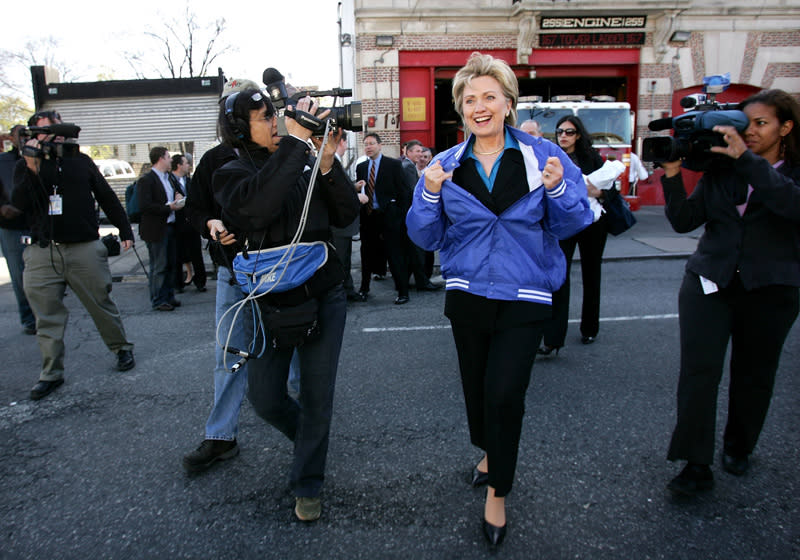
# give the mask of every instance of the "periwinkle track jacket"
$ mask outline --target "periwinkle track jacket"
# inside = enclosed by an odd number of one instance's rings
[[[534,138],[514,128],[506,127],[519,144],[525,166],[529,191],[499,215],[495,214],[464,189],[450,180],[444,181],[441,192],[435,195],[424,188],[424,176],[416,185],[412,205],[406,219],[409,237],[424,250],[439,250],[442,272],[448,290],[456,289],[491,299],[552,304],[552,294],[565,282],[566,260],[557,240],[569,238],[592,223],[593,216],[589,206],[585,184],[580,170],[558,146],[542,138]],[[546,192],[542,180],[542,170],[549,156],[558,157],[564,169],[564,181],[551,192]],[[434,157],[448,173],[458,167],[470,139]]]

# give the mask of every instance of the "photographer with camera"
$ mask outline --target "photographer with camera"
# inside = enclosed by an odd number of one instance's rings
[[[241,232],[245,250],[236,257],[238,262],[259,263],[270,248],[295,252],[297,239],[305,245],[325,248],[327,257],[309,278],[295,288],[283,291],[278,280],[273,291],[260,295],[253,295],[265,323],[269,345],[263,353],[248,362],[248,397],[257,413],[294,442],[294,457],[289,478],[291,489],[296,497],[295,514],[301,521],[315,521],[321,514],[320,493],[324,477],[336,374],[346,315],[346,297],[342,284],[345,272],[330,243],[330,226],[345,227],[356,218],[360,207],[354,186],[334,156],[341,128],[324,139],[313,137],[312,129],[300,124],[301,120],[310,126],[329,115],[327,109],[316,119],[317,105],[308,96],[296,102],[296,113],[290,104],[283,119],[287,135],[279,137],[277,113],[270,99],[256,89],[247,89],[228,96],[220,112],[219,127],[223,142],[239,149],[239,157],[217,170],[213,177],[214,196],[222,208],[224,223]],[[287,393],[287,378],[294,351],[299,355],[300,383],[299,403]],[[299,313],[307,317],[299,332],[279,324],[282,318],[295,318]],[[318,162],[312,158],[309,140],[313,141],[320,153]],[[317,175],[312,175],[315,163],[319,165]],[[309,201],[307,197],[312,182],[314,187]]]
[[[117,196],[105,180],[90,157],[78,151],[78,145],[54,134],[69,129],[71,125],[62,125],[58,113],[48,111],[35,113],[27,123],[37,137],[28,139],[23,149],[23,157],[15,167],[12,204],[27,215],[31,226],[31,243],[24,251],[25,266],[23,275],[25,293],[36,317],[37,338],[42,356],[42,368],[38,382],[31,391],[31,399],[39,400],[64,383],[64,348],[63,336],[69,313],[63,303],[66,287],[70,287],[89,313],[106,345],[117,357],[116,370],[125,371],[134,367],[133,344],[128,341],[118,308],[111,298],[112,280],[107,258],[109,252],[99,238],[95,200],[119,231],[123,247],[126,251],[133,245],[133,233],[126,214]],[[76,138],[79,128],[73,126]]]
[[[688,461],[681,472],[667,486],[675,494],[690,495],[713,488],[713,475],[709,465],[713,462],[717,397],[729,339],[731,343],[729,402],[722,457],[723,470],[741,476],[749,469],[749,457],[755,447],[767,413],[783,343],[798,314],[800,278],[800,104],[782,90],[764,90],[746,99],[738,106],[750,122],[741,134],[731,125],[715,125],[712,130],[722,141],[709,148],[707,169],[689,198],[684,188],[680,160],[661,162],[665,172],[662,181],[667,216],[675,231],[683,234],[705,224],[705,231],[694,254],[689,258],[679,296],[681,363],[677,395],[677,423],[669,446],[668,459]]]

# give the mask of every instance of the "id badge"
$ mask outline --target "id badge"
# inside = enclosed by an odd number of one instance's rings
[[[62,215],[63,208],[62,207],[62,196],[58,194],[54,194],[49,197],[49,205],[48,214],[58,216]]]

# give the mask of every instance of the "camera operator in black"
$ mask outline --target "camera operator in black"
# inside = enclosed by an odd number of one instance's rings
[[[31,390],[31,398],[37,400],[47,395],[63,383],[65,349],[63,337],[69,313],[63,303],[66,287],[70,287],[89,313],[107,347],[117,355],[117,370],[124,371],[134,367],[133,346],[127,339],[119,310],[110,296],[112,281],[105,246],[99,239],[95,200],[119,230],[123,248],[127,250],[133,245],[133,233],[125,211],[116,195],[105,180],[90,157],[78,151],[76,144],[61,157],[42,158],[25,155],[15,166],[12,203],[29,217],[33,243],[24,250],[24,290],[36,318],[37,338],[42,356],[42,368],[38,384]],[[60,116],[54,112],[42,112],[32,115],[28,126],[44,127],[60,123]],[[64,139],[41,135],[27,141],[25,147],[31,150],[40,149],[43,142],[64,143]]]
[[[680,161],[661,163],[665,171],[662,181],[668,219],[676,231],[683,234],[705,224],[705,231],[694,254],[689,258],[679,296],[681,363],[677,395],[677,421],[668,452],[668,460],[687,460],[685,468],[667,486],[672,492],[689,496],[711,488],[718,386],[722,377],[728,340],[731,344],[728,416],[723,438],[722,467],[733,475],[744,475],[767,414],[783,344],[798,314],[800,278],[800,104],[782,90],[765,90],[745,99],[740,105],[750,123],[741,135],[733,125],[712,127],[724,140],[724,146],[710,148],[714,159],[689,197],[684,190]]]
[[[345,227],[357,217],[360,206],[354,186],[334,156],[341,129],[324,140],[312,138],[312,131],[303,127],[294,118],[286,117],[287,137],[278,137],[275,111],[270,100],[257,90],[245,90],[231,95],[220,112],[219,123],[223,141],[239,149],[239,158],[226,164],[214,174],[213,183],[216,198],[223,210],[223,221],[244,232],[249,251],[289,244],[296,232],[311,178],[310,170],[314,163],[308,141],[312,139],[320,152],[320,163],[302,241],[331,241],[330,226]],[[320,493],[324,478],[336,373],[346,314],[346,297],[343,285],[344,273],[340,260],[332,253],[324,264],[304,285],[289,291],[256,299],[264,314],[268,305],[291,306],[311,298],[317,298],[319,335],[297,347],[267,348],[263,356],[248,362],[248,397],[258,414],[294,442],[294,457],[289,478],[291,489],[296,497],[295,514],[303,521],[315,521],[321,513]],[[300,384],[299,403],[287,394],[287,383],[290,361],[295,350],[300,360]],[[297,110],[314,115],[317,104],[307,97],[297,102]]]

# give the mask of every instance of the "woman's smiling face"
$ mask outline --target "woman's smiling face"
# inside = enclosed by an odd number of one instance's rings
[[[503,135],[505,118],[511,108],[511,101],[506,98],[499,82],[491,76],[480,76],[472,79],[465,85],[462,100],[462,111],[466,125],[476,137],[489,138]]]

